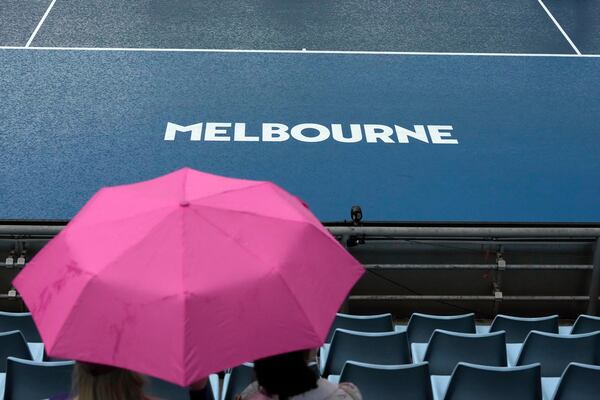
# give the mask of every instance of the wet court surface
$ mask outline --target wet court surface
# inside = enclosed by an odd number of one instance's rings
[[[185,165],[226,175],[277,181],[307,201],[322,220],[344,220],[352,204],[360,204],[369,220],[569,222],[599,222],[600,216],[594,206],[600,199],[600,164],[600,131],[596,120],[600,112],[600,13],[596,2],[522,1],[465,2],[461,1],[214,1],[25,1],[0,1],[0,136],[2,148],[0,187],[9,188],[0,198],[0,219],[67,219],[102,185],[135,182]],[[281,124],[289,137],[279,142],[265,140],[265,124]],[[167,140],[169,123],[181,126],[174,140]],[[244,124],[246,140],[237,140],[235,125]],[[457,143],[434,143],[441,131]],[[354,143],[336,140],[336,130],[347,138],[356,133]]]

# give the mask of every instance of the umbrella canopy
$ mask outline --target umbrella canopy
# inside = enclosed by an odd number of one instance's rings
[[[363,272],[363,268],[330,234],[299,200],[272,183],[226,178],[185,168],[155,179],[134,184],[104,188],[92,198],[63,230],[39,252],[16,278],[14,284],[31,312],[49,354],[53,356],[112,365],[137,371],[185,386],[209,374],[250,360],[288,351],[317,347],[323,343],[338,308]]]

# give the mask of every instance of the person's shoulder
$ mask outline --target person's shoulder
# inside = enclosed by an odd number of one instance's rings
[[[258,384],[255,380],[243,390],[239,395],[234,398],[237,400],[269,400],[269,398],[262,393],[259,388]]]

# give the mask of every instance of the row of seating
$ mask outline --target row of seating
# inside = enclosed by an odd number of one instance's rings
[[[28,344],[20,331],[11,331],[9,332],[0,332],[0,360],[6,360],[0,363],[0,399],[11,400],[26,400],[47,398],[53,395],[70,392],[74,361],[42,361],[43,352],[37,356],[32,355],[32,343]],[[187,389],[155,378],[149,378],[147,393],[158,398],[177,400],[189,400],[189,395]],[[218,376],[211,376],[211,386],[214,400],[219,398],[218,386]]]
[[[365,400],[396,400],[400,398],[415,400],[583,400],[598,400],[600,391],[600,367],[571,362],[559,378],[541,378],[541,366],[537,364],[515,367],[492,367],[460,362],[453,370],[451,376],[441,376],[431,375],[428,362],[404,365],[379,365],[349,361],[344,364],[341,375],[328,377],[331,382],[353,382],[359,387]],[[255,378],[251,363],[246,363],[229,371],[225,376],[221,400],[232,400]]]
[[[326,339],[326,343],[330,343],[336,329],[344,329],[363,332],[384,332],[393,331],[406,332],[409,343],[427,343],[435,329],[466,333],[485,333],[501,331],[505,331],[507,343],[522,343],[532,330],[560,334],[579,334],[600,331],[600,317],[585,315],[580,315],[573,325],[559,325],[559,319],[557,315],[533,318],[524,318],[498,314],[490,325],[476,324],[475,315],[471,313],[462,315],[442,316],[413,313],[406,325],[394,325],[391,314],[360,316],[344,314],[338,314]]]
[[[46,362],[34,361],[12,357],[6,357],[6,373],[0,374],[0,399],[9,400],[32,400],[45,399],[58,394],[65,394],[70,393],[72,381],[72,374],[75,363],[74,361],[60,361]],[[187,389],[156,378],[149,377],[145,391],[148,395],[153,397],[172,400],[189,400],[189,393]],[[219,400],[219,381],[217,375],[211,375],[210,382],[212,398],[210,400]]]
[[[460,365],[477,364],[488,372],[499,368],[501,373],[525,370],[533,363],[538,363],[539,374],[542,378],[545,394],[553,392],[550,381],[555,383],[568,365],[591,365],[583,371],[596,371],[592,365],[600,362],[600,333],[580,334],[575,332],[595,332],[600,330],[600,317],[580,316],[572,327],[560,330],[557,316],[538,318],[518,318],[498,315],[491,325],[484,327],[476,325],[473,314],[446,317],[414,314],[406,326],[394,326],[390,314],[374,316],[354,316],[338,314],[326,343],[320,351],[320,368],[315,367],[316,374],[322,374],[334,380],[348,368],[346,374],[359,367],[380,373],[398,370],[406,371],[426,365],[427,376],[431,376],[434,397],[441,399]],[[40,337],[28,313],[0,313],[0,329],[20,327],[26,331],[28,340]],[[187,398],[186,390],[162,381],[152,380],[149,389],[152,394],[172,399]],[[221,399],[228,399],[240,391],[251,381],[235,379],[235,372],[239,367],[226,374]],[[18,356],[28,360],[36,359],[31,353],[31,345],[13,344],[0,345],[0,357]],[[213,396],[219,399],[218,380],[213,376]],[[21,333],[16,332],[20,337],[21,343],[26,342]],[[8,336],[16,336],[14,331],[1,336]],[[11,398],[9,389],[7,384],[7,398]],[[3,348],[10,349],[6,354],[2,353]],[[14,349],[19,349],[20,354],[13,354]],[[41,364],[47,368],[55,366]],[[368,380],[360,385],[370,384]],[[235,384],[244,381],[239,387]]]
[[[367,399],[397,399],[399,393],[408,398],[418,400],[442,399],[449,400],[535,400],[539,399],[556,400],[588,400],[597,399],[600,388],[600,367],[571,362],[559,378],[542,378],[540,363],[516,367],[490,367],[462,362],[458,363],[450,376],[430,376],[429,366],[427,362],[417,364],[392,366],[365,364],[349,361],[343,368],[341,376],[329,378],[332,382],[345,381],[354,382],[361,390]]]
[[[322,376],[339,375],[346,361],[350,360],[375,364],[406,364],[427,361],[432,375],[449,375],[460,361],[483,365],[503,367],[527,365],[540,362],[543,377],[559,377],[569,362],[577,362],[593,365],[600,364],[600,331],[584,334],[564,335],[533,331],[528,336],[523,345],[506,343],[506,335],[504,331],[482,334],[468,334],[439,330],[434,331],[428,343],[413,343],[410,353],[406,332],[360,332],[336,329],[331,344],[325,345],[320,349],[320,370]]]
[[[600,317],[585,315],[580,315],[572,326],[559,326],[558,315],[536,318],[524,318],[502,315],[497,315],[490,325],[480,325],[476,324],[474,313],[452,316],[441,316],[413,313],[406,325],[394,325],[391,314],[361,316],[342,314],[337,314],[335,321],[326,339],[326,343],[330,343],[336,328],[365,332],[407,331],[409,343],[419,342],[424,343],[428,342],[433,330],[438,329],[466,333],[484,333],[505,330],[508,343],[516,343],[523,342],[528,333],[533,330],[551,333],[576,334],[587,333],[600,330]],[[20,330],[28,342],[42,342],[41,338],[29,313],[22,313],[0,312],[0,332]]]

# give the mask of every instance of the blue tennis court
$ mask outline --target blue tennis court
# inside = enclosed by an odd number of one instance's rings
[[[344,220],[351,205],[360,204],[369,220],[401,221],[600,222],[600,135],[597,120],[600,110],[600,10],[597,2],[490,1],[467,7],[460,1],[348,1],[316,6],[316,2],[200,2],[38,1],[24,2],[2,0],[0,7],[0,85],[3,99],[0,109],[2,147],[0,187],[7,188],[0,198],[0,219],[69,219],[100,186],[133,182],[186,166],[220,174],[275,181],[304,199],[324,222]]]
[[[295,399],[326,383],[337,390],[336,381],[355,383],[365,399],[548,399],[596,400],[600,381],[600,21],[600,0],[0,0],[0,269],[0,348],[7,360],[0,384],[0,399],[28,399],[82,393],[81,372],[112,385],[121,381],[104,379],[114,365],[154,376],[135,390],[166,399],[230,400],[256,379],[263,394]],[[232,177],[275,182],[305,202],[326,228],[317,225],[301,203],[289,196],[212,198],[201,211],[180,197],[167,218],[163,202],[143,204],[144,198],[127,190],[77,213],[100,188],[152,179],[184,167]],[[296,360],[311,386],[292,393],[270,392],[258,373],[263,355],[299,334],[315,336],[316,317],[330,305],[333,323],[316,356],[307,352]],[[351,261],[362,276],[332,304]],[[180,183],[154,186],[147,193],[171,193]],[[293,219],[273,212],[282,201],[294,210]],[[38,364],[49,356],[79,360]],[[260,343],[265,351],[236,355]],[[236,192],[235,186],[224,186],[220,194]]]

